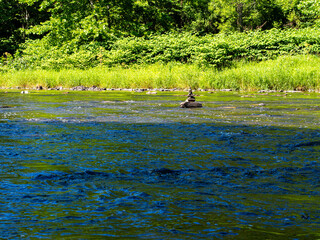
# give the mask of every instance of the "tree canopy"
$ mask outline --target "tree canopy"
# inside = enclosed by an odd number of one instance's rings
[[[0,0],[0,54],[3,55],[6,51],[12,54],[19,48],[20,44],[26,42],[25,47],[39,44],[39,41],[49,46],[64,47],[66,52],[73,52],[84,46],[90,46],[90,44],[97,44],[107,49],[114,40],[123,37],[147,37],[157,34],[179,31],[195,33],[201,35],[212,33],[256,30],[260,29],[264,30],[273,28],[302,27],[320,25],[320,0],[314,0],[67,0]]]

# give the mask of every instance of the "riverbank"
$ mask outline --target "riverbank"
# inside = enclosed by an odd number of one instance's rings
[[[219,70],[212,67],[204,67],[194,64],[184,64],[178,63],[138,65],[128,67],[96,67],[83,70],[79,69],[66,69],[58,71],[50,70],[12,70],[0,72],[0,86],[3,88],[40,89],[71,89],[80,86],[85,89],[79,89],[77,90],[132,89],[185,89],[191,87],[194,89],[203,89],[218,90],[225,89],[245,91],[257,91],[261,90],[284,91],[318,91],[320,88],[320,57],[315,55],[299,55],[297,56],[285,56],[270,60],[258,62],[250,62],[240,61],[235,63],[232,67]]]

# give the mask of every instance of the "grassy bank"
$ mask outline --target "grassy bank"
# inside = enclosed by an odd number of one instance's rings
[[[175,63],[161,64],[133,65],[128,68],[120,67],[97,67],[84,70],[76,69],[68,69],[56,71],[52,70],[12,70],[0,73],[0,86],[8,88],[13,87],[32,88],[40,85],[46,88],[61,86],[65,87],[84,86],[95,86],[109,88],[186,88],[190,86],[193,88],[214,89],[228,89],[249,91],[256,90],[320,90],[320,57],[312,55],[299,55],[297,56],[285,56],[272,60],[257,62],[238,62],[232,67],[219,70],[212,67],[201,67],[195,64],[182,64]]]

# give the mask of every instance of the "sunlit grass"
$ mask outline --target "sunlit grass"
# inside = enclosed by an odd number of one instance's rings
[[[274,60],[270,60],[261,62],[236,62],[232,67],[221,70],[208,67],[204,68],[194,64],[183,64],[179,63],[140,65],[132,66],[128,68],[119,66],[111,68],[103,67],[90,68],[85,70],[75,69],[69,69],[57,71],[51,70],[22,70],[18,71],[12,70],[0,73],[0,85],[3,87],[18,87],[29,88],[38,86],[42,86],[46,88],[62,86],[64,87],[85,86],[95,86],[109,88],[188,88],[186,87],[209,89],[228,89],[249,91],[265,89],[278,90],[320,90],[320,57],[309,55],[301,55],[299,56],[290,56],[280,57]]]

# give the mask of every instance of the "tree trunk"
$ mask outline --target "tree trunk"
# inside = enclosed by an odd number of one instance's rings
[[[237,19],[237,23],[239,31],[242,32],[243,30],[243,6],[244,4],[240,2],[241,3],[237,3],[236,9],[238,18]]]

